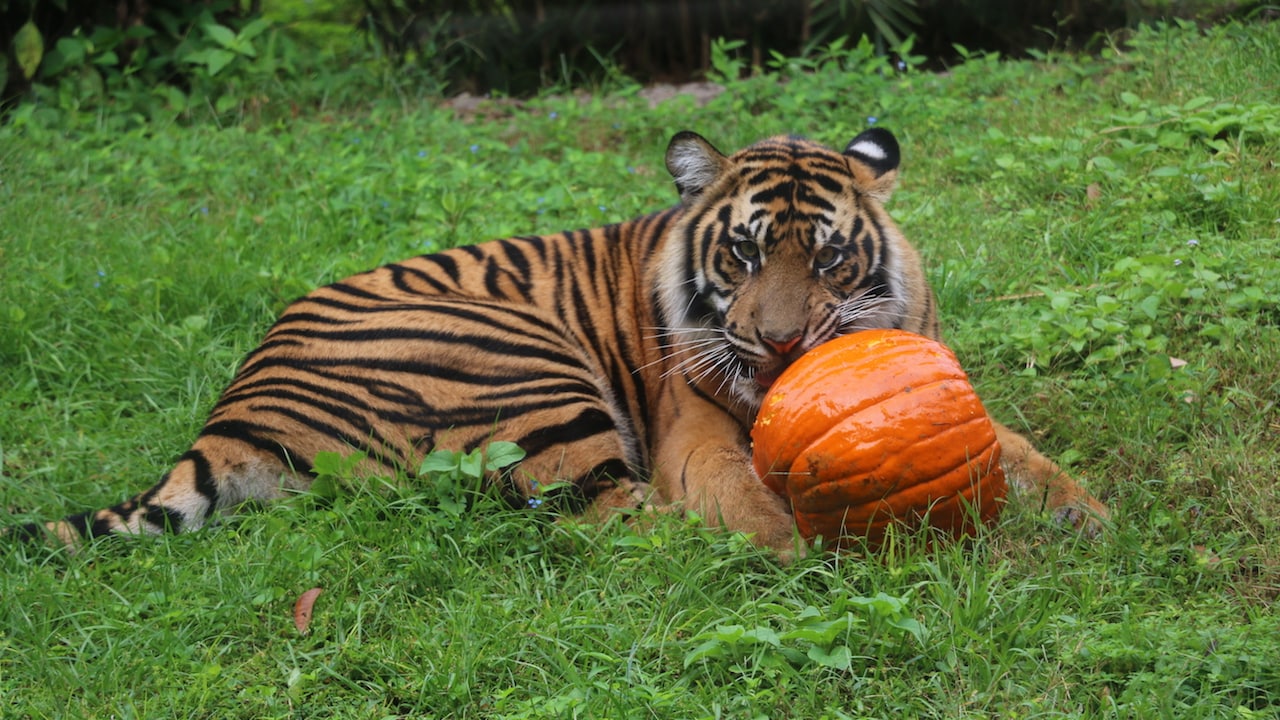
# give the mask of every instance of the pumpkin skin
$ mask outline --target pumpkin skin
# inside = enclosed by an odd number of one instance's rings
[[[832,549],[863,540],[872,550],[880,545],[891,522],[914,528],[927,523],[954,536],[972,533],[975,513],[983,523],[998,514],[1007,491],[995,429],[954,354],[939,342],[909,332],[894,330],[866,330],[831,340],[801,355],[770,387],[752,429],[753,464],[764,484],[790,501],[799,532],[808,540],[820,535]]]

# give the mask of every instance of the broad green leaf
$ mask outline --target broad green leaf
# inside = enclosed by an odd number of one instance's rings
[[[514,443],[507,441],[493,441],[487,446],[485,454],[485,468],[491,472],[496,471],[514,464],[523,459],[527,453]]]
[[[739,640],[746,631],[745,627],[739,624],[731,624],[727,625],[718,625],[715,630],[702,633],[698,635],[695,639],[708,638],[713,638],[722,642],[735,642]]]
[[[1159,295],[1150,295],[1138,303],[1138,309],[1150,319],[1154,319],[1159,315],[1160,301]]]
[[[209,24],[204,26],[205,33],[213,40],[225,48],[230,48],[236,42],[236,34],[229,28],[219,24]]]
[[[212,49],[208,51],[205,63],[209,73],[212,76],[218,73],[237,57],[235,53],[226,50]]]
[[[458,470],[461,454],[455,451],[445,450],[435,450],[426,456],[421,463],[418,470],[418,474],[423,476],[427,475],[452,473]]]
[[[439,508],[447,514],[456,517],[461,516],[466,509],[466,503],[465,499],[459,496],[451,496],[449,497],[441,497],[439,500]]]
[[[483,460],[481,452],[478,449],[461,456],[458,463],[458,469],[463,477],[473,479],[478,479],[483,477]]]
[[[230,94],[224,94],[215,101],[215,110],[220,114],[228,113],[236,107],[239,102],[237,96]]]
[[[706,658],[719,657],[725,653],[725,647],[723,642],[719,640],[708,640],[686,655],[684,662],[684,667],[686,668],[695,663]]]
[[[612,544],[616,547],[633,547],[643,549],[651,549],[653,545],[649,539],[642,536],[634,535],[627,535],[614,539]]]
[[[845,617],[835,620],[807,623],[801,626],[783,633],[783,639],[805,641],[824,646],[829,645],[841,633],[851,629],[854,624],[865,622],[861,618],[857,618],[847,612]]]
[[[815,645],[809,649],[807,654],[809,658],[821,666],[841,670],[848,670],[851,665],[852,654],[846,646],[838,646],[829,651]]]
[[[873,616],[886,617],[899,617],[905,609],[906,605],[905,601],[901,598],[891,596],[883,592],[879,592],[872,598],[858,597],[849,599],[851,604],[868,608]]]
[[[1182,109],[1186,111],[1192,111],[1212,102],[1213,98],[1206,96],[1197,96],[1183,105]]]
[[[238,36],[239,40],[243,43],[250,41],[272,26],[271,21],[264,18],[258,18],[246,24],[241,30]]]
[[[892,627],[902,630],[909,634],[919,642],[923,642],[924,638],[924,627],[916,618],[903,617],[889,620],[888,624]]]
[[[43,38],[38,29],[33,22],[29,21],[13,36],[12,43],[13,52],[18,65],[25,79],[31,79],[34,75],[39,66],[44,54],[44,45]]]
[[[321,474],[315,479],[307,489],[311,495],[329,500],[335,499],[338,495],[340,490],[340,486],[334,475],[328,474]]]
[[[741,640],[746,640],[761,644],[765,644],[776,647],[781,646],[781,639],[775,631],[768,627],[760,626],[747,631],[742,634]]]

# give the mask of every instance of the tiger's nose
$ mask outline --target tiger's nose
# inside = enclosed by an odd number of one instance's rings
[[[779,339],[767,336],[762,336],[761,340],[780,357],[788,355],[799,343],[801,339],[801,334],[796,334],[784,339]]]

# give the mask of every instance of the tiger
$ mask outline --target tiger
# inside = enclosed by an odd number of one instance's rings
[[[18,527],[23,535],[74,548],[91,537],[195,531],[219,512],[248,501],[275,501],[310,487],[318,453],[359,456],[358,474],[408,474],[434,449],[473,452],[496,440],[513,442],[526,453],[517,466],[487,477],[487,484],[514,507],[537,503],[547,486],[562,487],[568,511],[598,517],[645,508],[683,508],[788,560],[803,550],[788,503],[762,483],[752,466],[749,429],[769,386],[797,357],[829,339],[864,329],[893,328],[941,339],[935,296],[926,279],[921,257],[883,208],[897,186],[901,151],[896,136],[881,126],[861,131],[839,152],[797,135],[771,137],[726,156],[699,134],[686,130],[671,137],[664,159],[680,201],[667,209],[606,227],[494,240],[421,255],[322,286],[290,304],[240,365],[192,445],[153,487],[111,507]],[[1107,508],[1020,435],[996,423],[1005,472],[1018,492],[1076,528],[1095,534],[1108,515]]]

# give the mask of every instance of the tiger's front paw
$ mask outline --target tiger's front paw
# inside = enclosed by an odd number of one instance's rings
[[[580,516],[589,523],[600,523],[619,513],[636,510],[651,511],[661,506],[662,500],[653,487],[648,483],[625,478],[616,482],[614,486],[600,493]]]
[[[1053,520],[1062,525],[1069,525],[1074,528],[1082,535],[1091,540],[1099,538],[1108,527],[1110,519],[1110,512],[1104,504],[1090,496],[1086,496],[1055,508],[1052,512]]]
[[[749,538],[753,545],[771,551],[784,566],[808,555],[809,545],[799,534],[795,525],[793,516],[788,513],[774,514],[770,515],[754,518],[743,527],[731,528],[743,531]]]

